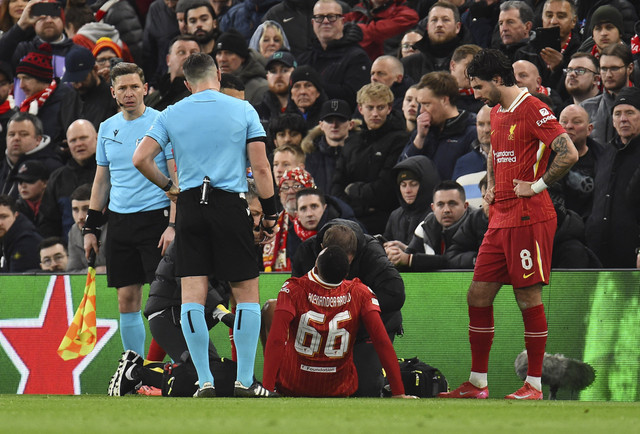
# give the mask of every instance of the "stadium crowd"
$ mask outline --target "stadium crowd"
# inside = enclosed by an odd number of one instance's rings
[[[501,0],[70,0],[65,4],[51,0],[2,0],[0,12],[0,272],[84,272],[87,268],[82,231],[86,222],[95,174],[97,145],[108,132],[102,123],[126,108],[114,92],[110,69],[121,62],[136,63],[144,72],[144,106],[161,111],[190,95],[182,64],[193,52],[210,54],[222,74],[221,92],[250,102],[264,127],[278,205],[276,234],[266,237],[259,227],[260,205],[250,206],[256,229],[256,259],[261,270],[305,274],[314,263],[300,257],[321,251],[314,244],[338,218],[348,222],[363,246],[375,238],[379,271],[389,266],[403,272],[472,268],[489,221],[489,208],[484,200],[491,133],[490,109],[475,97],[465,68],[482,48],[497,48],[510,58],[518,85],[549,106],[544,119],[558,119],[578,150],[579,160],[561,180],[548,186],[558,220],[552,259],[553,268],[640,268],[640,6],[636,1]],[[362,269],[359,276],[378,296],[385,326],[391,337],[401,327],[385,322],[402,304],[385,311],[384,295],[377,292],[371,270]],[[102,249],[96,261],[99,272],[105,272],[107,262]],[[102,243],[111,228],[104,224],[99,236]]]

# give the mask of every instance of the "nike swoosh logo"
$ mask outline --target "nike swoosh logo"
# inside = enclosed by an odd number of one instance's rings
[[[471,392],[466,391],[468,392],[459,392],[459,395],[462,396],[466,395],[467,394]]]
[[[515,395],[514,397],[517,399],[525,399],[531,396],[533,394],[529,394],[521,396]]]
[[[294,17],[288,17],[290,18],[285,18],[282,20],[284,24],[285,23],[286,23],[294,19]]]
[[[533,272],[529,274],[523,274],[523,278],[526,279],[530,277],[534,274],[536,273],[534,272]]]

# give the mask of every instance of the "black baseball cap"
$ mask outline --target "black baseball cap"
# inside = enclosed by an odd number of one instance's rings
[[[14,176],[14,180],[32,183],[38,180],[46,180],[50,177],[47,169],[41,162],[37,161],[26,161],[20,165],[17,172]]]
[[[323,103],[320,114],[320,120],[324,120],[325,118],[333,116],[342,118],[346,120],[350,120],[353,112],[347,102],[343,100],[339,99],[333,99]]]
[[[288,67],[297,67],[297,63],[295,57],[290,52],[286,51],[277,51],[271,55],[268,59],[266,64],[266,68],[268,71],[271,65],[277,62],[281,63]]]

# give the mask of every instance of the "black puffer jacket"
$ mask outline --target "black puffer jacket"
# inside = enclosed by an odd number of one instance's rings
[[[448,261],[445,255],[447,249],[451,246],[453,237],[460,228],[470,216],[471,211],[468,207],[462,217],[456,223],[444,229],[441,224],[436,220],[435,214],[432,213],[427,216],[422,224],[417,227],[413,237],[405,252],[413,255],[410,270],[420,272],[446,268],[450,267]],[[444,252],[441,247],[444,243]]]
[[[345,23],[342,38],[329,43],[325,51],[317,39],[313,40],[311,48],[297,56],[299,65],[309,65],[319,72],[323,81],[323,88],[329,99],[342,99],[348,102],[351,107],[356,107],[356,93],[364,85],[370,83],[370,74],[371,62],[367,54],[358,44],[362,39],[362,31],[355,23]]]
[[[281,3],[277,4],[267,11],[263,18],[263,21],[272,20],[281,24],[290,44],[292,54],[297,57],[309,48],[311,41],[315,38],[311,18],[316,0],[283,0]]]
[[[167,72],[166,57],[168,50],[170,41],[179,34],[179,29],[175,11],[171,9],[166,5],[165,0],[155,0],[149,8],[146,18],[144,29],[142,61],[142,66],[146,77],[149,83],[155,87],[163,75]]]
[[[40,211],[43,215],[43,220],[38,229],[41,234],[46,237],[55,236],[61,236],[66,239],[70,230],[74,223],[71,207],[71,203],[70,196],[76,188],[84,184],[92,184],[95,176],[96,168],[95,157],[91,157],[82,167],[72,158],[67,161],[66,165],[57,169],[50,175],[40,208]]]
[[[627,200],[627,190],[635,172],[640,165],[640,135],[624,146],[618,138],[607,144],[596,165],[595,187],[594,191],[592,212],[586,223],[587,242],[589,247],[593,250],[606,268],[635,268],[636,255],[634,250],[640,246],[640,227],[638,223],[638,211]]]
[[[400,312],[405,300],[405,290],[403,281],[398,271],[389,261],[384,250],[379,242],[369,235],[364,234],[357,223],[348,220],[334,219],[322,227],[318,233],[301,244],[292,260],[292,277],[299,277],[304,275],[313,268],[316,259],[322,248],[322,240],[327,229],[335,225],[346,225],[355,232],[358,242],[357,251],[351,263],[347,280],[357,277],[375,293],[380,305],[383,322]]]
[[[396,180],[398,175],[402,170],[410,170],[415,173],[420,177],[420,186],[415,201],[411,204],[407,204],[400,192],[399,184],[396,181],[396,194],[400,203],[400,207],[393,211],[388,220],[384,234],[384,236],[388,241],[397,240],[407,244],[411,241],[415,229],[425,218],[431,211],[430,205],[432,201],[432,193],[434,188],[440,181],[438,170],[434,163],[428,158],[424,156],[414,156],[400,162],[393,169],[393,176]]]
[[[24,272],[30,270],[39,269],[40,260],[39,253],[39,244],[43,238],[37,233],[33,224],[28,218],[18,213],[18,216],[12,225],[0,241],[0,272],[5,273],[15,273]]]
[[[396,163],[408,135],[404,128],[404,123],[392,113],[381,127],[371,131],[363,124],[363,131],[349,137],[337,162],[331,194],[347,202],[354,210],[356,216],[365,226],[371,234],[383,233],[389,215],[398,205],[394,187],[394,182],[392,170]]]
[[[12,65],[14,71],[23,57],[30,52],[35,52],[45,42],[36,36],[32,28],[23,30],[16,24],[7,31],[0,39],[0,59]],[[74,45],[71,39],[65,37],[61,42],[49,44],[51,47],[51,52],[54,57],[53,61],[54,65],[54,71],[58,70],[56,67],[56,61],[61,58],[65,57],[67,53]]]

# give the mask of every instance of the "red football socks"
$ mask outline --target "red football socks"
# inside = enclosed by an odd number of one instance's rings
[[[475,307],[469,306],[469,339],[471,348],[472,360],[471,372],[488,373],[488,368],[489,354],[491,349],[494,333],[493,306],[481,307]]]
[[[528,370],[527,375],[534,377],[541,377],[544,355],[548,332],[546,318],[543,304],[522,311],[524,326],[525,347],[528,355]]]

